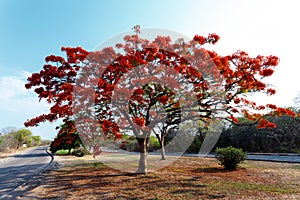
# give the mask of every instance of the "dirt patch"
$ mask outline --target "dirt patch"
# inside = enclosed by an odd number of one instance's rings
[[[58,162],[43,174],[30,181],[27,185],[24,194],[18,199],[300,199],[300,164],[288,164],[253,161],[245,161],[237,171],[225,171],[220,167],[215,159],[209,158],[182,157],[169,166],[145,175],[139,175],[121,172],[111,168],[90,157],[75,158],[70,156],[56,157],[54,158]]]

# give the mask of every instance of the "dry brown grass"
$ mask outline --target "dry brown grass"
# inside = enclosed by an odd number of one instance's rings
[[[171,165],[156,171],[143,175],[138,175],[121,172],[110,168],[94,160],[90,157],[76,158],[67,156],[58,158],[60,166],[54,166],[48,170],[41,176],[33,180],[28,184],[26,193],[22,199],[300,199],[300,164],[290,164],[250,161],[245,162],[235,171],[225,171],[220,167],[215,159],[209,158],[182,157]]]
[[[21,147],[18,149],[10,149],[5,152],[0,152],[0,159],[6,158],[14,155],[28,149],[29,148],[25,148]]]

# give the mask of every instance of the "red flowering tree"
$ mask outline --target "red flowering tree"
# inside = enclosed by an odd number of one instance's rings
[[[59,150],[66,149],[64,150],[69,150],[68,154],[70,154],[72,149],[74,149],[80,147],[81,143],[81,141],[79,135],[76,131],[76,128],[73,120],[65,119],[64,122],[64,124],[56,128],[60,130],[59,131],[55,139],[51,142],[50,147],[50,151],[53,153],[57,152]]]
[[[93,147],[95,154],[100,153],[100,147],[97,141],[100,128],[102,135],[119,139],[128,128],[135,136],[140,146],[140,159],[138,173],[147,173],[146,159],[150,133],[159,129],[161,140],[169,129],[175,129],[179,123],[189,120],[194,121],[198,120],[208,123],[214,118],[221,118],[235,124],[240,124],[236,116],[241,115],[258,124],[259,128],[269,127],[274,129],[274,124],[264,118],[268,115],[279,116],[283,114],[296,116],[292,110],[278,107],[272,104],[260,105],[250,100],[247,94],[262,92],[272,96],[276,92],[264,82],[265,78],[271,76],[279,60],[276,56],[264,56],[250,57],[246,52],[238,51],[231,55],[221,56],[215,52],[202,49],[205,44],[215,44],[219,39],[219,35],[211,34],[207,37],[196,35],[190,42],[179,39],[173,42],[170,37],[158,36],[153,42],[140,38],[138,33],[124,37],[124,44],[115,45],[119,50],[108,47],[94,52],[88,52],[80,48],[61,48],[67,55],[67,59],[57,56],[47,56],[44,69],[28,78],[27,89],[34,88],[40,98],[45,98],[52,106],[49,113],[27,121],[24,125],[31,126],[46,121],[53,121],[59,118],[75,117],[76,127],[79,132],[84,132],[83,140]],[[214,115],[220,111],[223,115]]]

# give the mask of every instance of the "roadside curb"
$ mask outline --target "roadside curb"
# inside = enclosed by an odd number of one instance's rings
[[[43,169],[38,173],[38,175],[42,173],[47,170],[51,165],[52,167],[52,165],[54,161],[54,156],[47,150],[49,149],[46,150],[47,154],[51,157],[51,160],[49,164]]]

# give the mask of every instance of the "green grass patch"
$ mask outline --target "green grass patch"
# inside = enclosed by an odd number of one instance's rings
[[[70,150],[59,150],[54,154],[59,155],[68,155],[69,151]],[[74,152],[74,149],[72,149],[70,153],[71,156]]]

